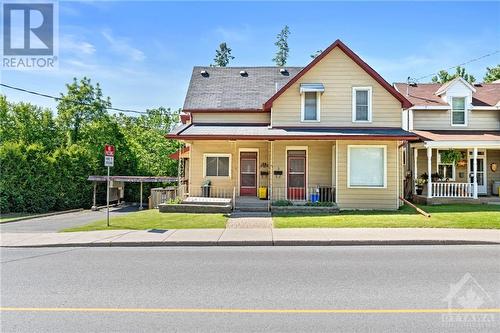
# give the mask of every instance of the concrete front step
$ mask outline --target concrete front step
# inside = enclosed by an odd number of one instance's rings
[[[254,211],[250,212],[244,211],[234,211],[230,214],[230,218],[238,218],[257,217],[271,217],[271,213],[266,211],[267,212],[259,211]]]
[[[268,212],[268,207],[266,206],[257,206],[251,207],[253,206],[248,206],[238,207],[239,206],[235,207],[235,211],[246,212]]]

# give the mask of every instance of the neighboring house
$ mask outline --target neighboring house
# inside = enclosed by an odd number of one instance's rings
[[[402,129],[403,109],[413,106],[408,100],[344,44],[339,39],[305,67],[194,67],[183,109],[183,124],[166,137],[183,141],[188,148],[183,153],[188,165],[183,177],[187,196],[209,195],[200,188],[209,180],[211,184],[210,197],[257,197],[259,187],[267,187],[269,199],[276,200],[284,199],[301,203],[310,200],[335,201],[340,209],[398,209],[403,189],[404,170],[402,166],[402,154],[405,142],[418,139],[417,135]]]
[[[405,128],[421,137],[420,142],[414,142],[409,145],[409,160],[408,167],[415,180],[420,177],[434,174],[425,185],[422,196],[416,196],[419,202],[451,202],[459,200],[472,202],[486,195],[498,195],[498,186],[500,186],[500,120],[500,83],[471,84],[460,77],[444,84],[416,84],[396,83],[394,87],[414,105],[404,111]],[[443,163],[442,153],[450,150],[461,152],[462,158],[456,163]]]

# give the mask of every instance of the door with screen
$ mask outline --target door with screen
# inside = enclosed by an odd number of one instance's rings
[[[257,152],[241,152],[240,155],[240,196],[257,196]]]
[[[485,151],[478,151],[476,168],[477,176],[478,194],[487,194],[486,177],[486,160]],[[474,160],[471,152],[469,152],[470,159],[468,164],[469,168],[470,182],[473,183],[473,164]]]
[[[306,152],[303,150],[288,150],[287,153],[287,194],[288,200],[305,200],[306,192]]]

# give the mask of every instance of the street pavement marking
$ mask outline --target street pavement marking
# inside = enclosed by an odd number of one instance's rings
[[[248,313],[293,314],[386,314],[391,314],[408,313],[412,314],[425,313],[500,313],[500,308],[472,309],[450,309],[446,308],[424,309],[242,309],[220,308],[76,308],[56,308],[48,307],[44,308],[38,307],[0,307],[0,311],[21,312],[105,312],[128,313],[132,312],[137,313]]]

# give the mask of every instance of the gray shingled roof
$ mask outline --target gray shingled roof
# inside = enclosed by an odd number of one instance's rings
[[[247,109],[261,109],[263,104],[279,89],[284,86],[287,82],[299,72],[304,67],[284,67],[287,71],[289,75],[283,75],[280,71],[281,67],[209,67],[195,66],[193,70],[189,86],[184,104],[184,110],[203,109],[224,109],[228,110]],[[247,75],[244,76],[240,75],[240,71],[246,71]],[[207,72],[205,76],[201,74],[203,70]]]
[[[366,127],[352,128],[271,128],[266,125],[248,125],[226,124],[203,124],[191,124],[186,127],[174,129],[169,135],[178,135],[180,139],[187,136],[203,136],[212,135],[225,136],[229,139],[233,137],[260,136],[264,139],[267,137],[300,137],[309,138],[328,136],[334,137],[355,136],[361,138],[369,136],[396,137],[413,137],[415,135],[400,128],[368,128]]]

